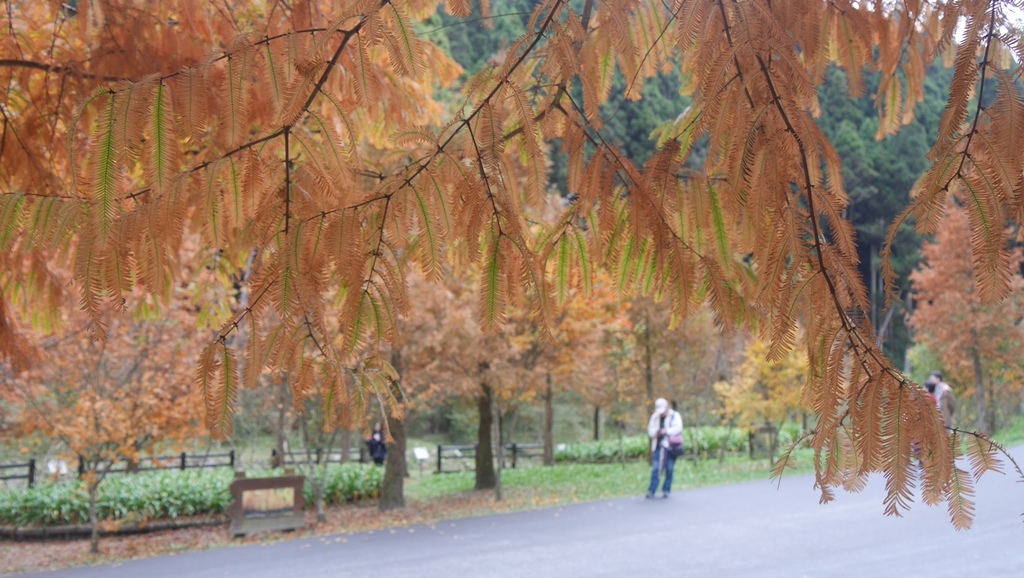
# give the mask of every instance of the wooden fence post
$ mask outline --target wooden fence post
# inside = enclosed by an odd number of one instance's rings
[[[437,473],[442,473],[442,445],[439,444],[437,447]]]
[[[28,463],[28,487],[32,487],[34,483],[36,464],[35,458],[31,458]]]
[[[85,471],[85,464],[83,456],[79,455],[78,458],[78,474],[79,478],[83,478]]]
[[[233,468],[235,465],[235,450],[233,449],[229,451],[229,466]]]
[[[512,469],[516,469],[517,455],[517,443],[513,443],[512,446]]]
[[[183,471],[186,469],[186,452],[182,452],[180,455],[180,470]]]

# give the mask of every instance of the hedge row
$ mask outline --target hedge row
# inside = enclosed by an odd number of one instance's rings
[[[615,438],[592,442],[570,444],[555,452],[556,462],[567,463],[599,463],[620,460],[620,450],[626,460],[645,458],[649,451],[649,438],[645,435],[622,438],[621,449],[619,439]],[[684,427],[683,438],[687,453],[695,453],[701,457],[715,457],[721,452],[728,453],[744,453],[748,451],[748,434],[746,430],[716,426]],[[800,436],[800,427],[796,424],[786,424],[779,433],[779,447],[784,448],[794,442]]]
[[[183,516],[224,514],[233,502],[229,487],[234,478],[231,471],[224,469],[211,470],[165,470],[109,477],[100,484],[97,505],[100,520],[150,520]],[[17,527],[88,523],[88,495],[85,485],[78,480],[66,480],[27,488],[0,489],[0,523]],[[325,500],[329,505],[379,496],[383,475],[381,468],[360,464],[333,464],[328,466]],[[312,488],[307,479],[304,489],[305,504],[308,508],[313,506]],[[249,472],[250,477],[283,475],[280,470]]]
[[[620,451],[626,460],[640,459],[646,456],[649,450],[649,439],[645,436],[632,436],[622,438],[621,443],[617,437],[594,442],[585,442],[570,444],[555,451],[555,459],[557,463],[599,463],[621,460]]]

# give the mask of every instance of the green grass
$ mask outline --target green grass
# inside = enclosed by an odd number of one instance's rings
[[[1017,416],[1004,428],[996,432],[993,436],[993,439],[1005,447],[1015,446],[1024,443],[1024,416]]]
[[[637,495],[645,492],[651,471],[645,460],[631,460],[624,463],[560,463],[551,467],[535,466],[504,470],[503,475],[503,486],[507,495],[528,501],[533,498],[549,503],[572,503]],[[766,459],[751,460],[744,455],[728,455],[721,461],[713,458],[696,461],[678,460],[674,475],[673,489],[677,491],[701,487],[760,480],[769,484],[771,467]],[[411,500],[425,502],[472,491],[474,483],[473,471],[434,475],[429,468],[421,475],[413,468],[413,476],[405,485],[406,495]],[[995,440],[1007,447],[1024,443],[1024,416],[1020,416],[995,435]],[[805,448],[795,450],[791,455],[793,467],[787,469],[785,475],[813,472],[813,451]],[[591,442],[585,452],[587,458],[604,457],[603,447]],[[617,440],[601,443],[617,451]],[[566,460],[571,452],[564,452]]]
[[[651,470],[646,461],[630,461],[623,464],[561,464],[549,467],[531,467],[504,470],[502,478],[504,490],[511,496],[552,500],[558,503],[571,503],[621,497],[645,493]],[[674,473],[673,490],[678,490],[756,480],[769,481],[770,467],[767,460],[751,460],[744,456],[729,456],[720,462],[716,459],[698,461],[678,460]],[[406,482],[406,497],[418,501],[428,501],[473,490],[474,472],[455,473],[414,477]],[[795,466],[786,473],[802,473],[811,471],[811,451],[798,449],[793,455]]]

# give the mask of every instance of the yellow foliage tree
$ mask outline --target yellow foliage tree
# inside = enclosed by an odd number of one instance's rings
[[[766,359],[770,346],[756,339],[748,347],[739,374],[734,380],[718,382],[713,386],[723,402],[725,415],[735,420],[738,426],[752,433],[757,428],[766,427],[769,433],[769,458],[773,463],[778,447],[778,432],[794,410],[802,409],[802,397],[806,380],[807,358],[803,351],[793,350],[781,359],[773,361]]]

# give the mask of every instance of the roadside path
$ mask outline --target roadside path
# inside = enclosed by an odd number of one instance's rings
[[[401,577],[490,577],[565,578],[578,576],[839,577],[901,577],[1024,576],[1024,486],[1011,477],[989,474],[979,484],[974,528],[962,533],[952,529],[944,506],[928,507],[918,503],[902,518],[883,516],[884,479],[877,477],[859,494],[838,493],[836,502],[821,506],[810,475],[787,477],[779,488],[766,481],[682,491],[667,500],[644,500],[642,496],[525,512],[444,522],[434,525],[230,548],[41,574],[50,578],[133,577]],[[1012,451],[1019,463],[1024,456],[1024,447]]]

